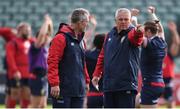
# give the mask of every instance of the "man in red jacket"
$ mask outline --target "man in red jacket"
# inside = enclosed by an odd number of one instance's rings
[[[58,32],[52,41],[49,49],[48,62],[48,81],[50,85],[53,104],[53,108],[82,108],[83,106],[84,98],[86,94],[86,83],[89,83],[89,77],[86,69],[84,52],[80,46],[80,41],[82,40],[84,31],[88,24],[89,20],[89,12],[83,8],[74,9],[71,15],[71,23],[70,25],[62,23],[59,28]]]
[[[6,56],[7,68],[8,78],[10,81],[10,92],[11,101],[14,101],[7,107],[10,108],[15,108],[15,107],[17,100],[20,100],[20,104],[22,108],[26,108],[28,105],[29,104],[30,92],[28,84],[29,74],[28,53],[31,42],[30,40],[31,30],[31,26],[27,23],[20,23],[17,28],[17,37],[7,43],[6,50]]]

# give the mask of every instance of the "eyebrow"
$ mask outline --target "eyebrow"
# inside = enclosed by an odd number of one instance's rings
[[[129,20],[129,18],[118,18],[118,20]]]

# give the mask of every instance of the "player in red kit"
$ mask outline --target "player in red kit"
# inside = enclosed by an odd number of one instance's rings
[[[178,35],[176,24],[172,21],[171,21],[169,22],[168,23],[168,27],[172,35],[172,41],[169,47],[168,52],[164,60],[163,65],[163,77],[165,84],[165,90],[163,94],[164,99],[166,100],[166,104],[168,108],[173,108],[175,107],[175,103],[173,99],[173,89],[171,84],[172,82],[173,77],[174,79],[174,69],[175,65],[174,61],[174,57],[178,55],[180,43],[179,33]]]
[[[20,104],[22,108],[26,108],[28,105],[29,104],[30,92],[28,84],[29,77],[29,73],[28,68],[29,68],[28,59],[28,53],[30,45],[32,41],[30,40],[31,30],[31,26],[27,23],[20,23],[17,28],[17,37],[7,43],[6,49],[6,53],[7,71],[8,77],[10,84],[10,90],[11,104],[7,107],[10,108],[15,108],[16,104],[17,101],[20,100]]]
[[[18,30],[8,27],[0,27],[0,35],[5,41],[5,45],[4,46],[6,46],[6,44],[14,38],[16,37],[17,31]],[[11,105],[10,92],[9,85],[9,81],[7,77],[7,73],[6,76],[6,81],[5,96],[5,104],[7,108],[10,103]],[[3,60],[3,62],[4,66],[3,64],[5,70],[7,70],[7,67],[5,59],[6,55]]]

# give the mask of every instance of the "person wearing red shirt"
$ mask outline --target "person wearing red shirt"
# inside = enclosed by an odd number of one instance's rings
[[[172,81],[174,77],[174,69],[175,65],[174,61],[174,57],[178,55],[180,44],[180,40],[179,35],[177,31],[177,27],[175,23],[173,21],[169,21],[171,22],[168,22],[168,27],[172,35],[172,41],[169,47],[168,52],[163,62],[163,77],[165,84],[165,90],[163,94],[164,99],[166,100],[166,104],[168,108],[174,108],[175,106],[175,104],[173,96],[173,92]]]
[[[28,54],[29,48],[32,41],[31,39],[30,41],[31,31],[31,27],[28,23],[22,22],[17,27],[17,37],[7,43],[6,50],[6,54],[7,70],[8,78],[10,81],[10,96],[12,101],[15,101],[7,108],[15,108],[17,100],[20,100],[20,104],[22,108],[27,108],[27,107],[29,103],[30,94],[30,90],[28,85],[29,77],[30,76],[29,73]]]
[[[17,34],[17,30],[9,27],[0,27],[0,36],[7,42],[11,41],[12,39],[16,37]]]
[[[17,30],[9,27],[0,27],[0,35],[5,41],[5,45],[4,45],[5,47],[7,43],[15,38],[17,34]],[[6,81],[5,96],[5,103],[6,107],[10,107],[8,106],[11,105],[12,100],[10,98],[10,93],[9,84],[9,80],[7,76],[7,72],[6,75]],[[6,59],[5,61],[6,54],[3,60],[3,64],[5,65],[3,65],[5,70],[7,70],[7,68]]]

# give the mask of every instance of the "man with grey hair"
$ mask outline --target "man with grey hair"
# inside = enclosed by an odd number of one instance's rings
[[[116,26],[112,28],[112,30],[108,33],[102,49],[97,62],[96,68],[93,74],[93,78],[92,81],[93,85],[97,86],[100,78],[103,72],[103,80],[104,102],[104,107],[107,108],[118,108],[116,107],[125,108],[134,108],[135,106],[135,99],[137,92],[137,76],[139,68],[139,58],[140,52],[139,47],[142,43],[143,39],[143,35],[142,28],[141,26],[134,27],[131,23],[131,13],[129,9],[123,8],[119,8],[115,13],[115,20]]]
[[[87,27],[89,20],[89,13],[86,9],[80,8],[73,10],[72,14],[70,16],[70,24],[61,23],[59,27],[59,29],[56,35],[53,39],[51,43],[51,45],[49,49],[48,62],[48,81],[52,90],[50,92],[52,96],[53,108],[82,108],[83,106],[84,98],[86,94],[86,89],[88,89],[89,79],[89,77],[86,69],[84,52],[80,46],[80,43],[83,37],[86,26]]]

